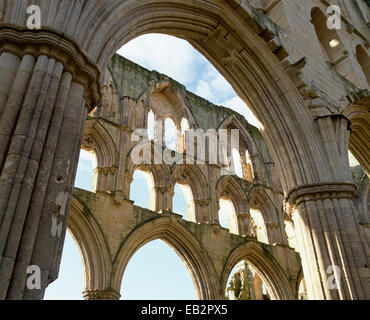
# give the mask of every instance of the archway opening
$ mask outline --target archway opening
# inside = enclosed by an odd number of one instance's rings
[[[82,256],[76,242],[68,230],[66,234],[62,256],[58,279],[56,280],[48,286],[45,292],[44,300],[83,300],[83,296],[82,293],[84,289],[84,269]]]
[[[147,127],[148,139],[150,140],[154,140],[155,124],[155,119],[154,114],[152,110],[150,110],[148,114],[147,123]]]
[[[253,183],[255,177],[253,167],[252,162],[248,149],[246,149],[245,154],[245,179],[250,182]]]
[[[195,217],[195,211],[193,195],[192,191],[189,185],[176,183],[174,190],[173,205],[173,211],[178,214],[182,215],[186,220],[190,221],[194,221]]]
[[[89,191],[95,191],[97,174],[96,169],[97,163],[95,154],[93,152],[89,152],[81,148],[80,152],[79,161],[77,169],[76,177],[75,182],[75,187]]]
[[[230,230],[232,227],[231,219],[235,214],[235,209],[233,204],[231,200],[227,199],[220,199],[219,202],[219,206],[220,208],[218,213],[219,217],[219,222],[221,227],[225,228]]]
[[[239,151],[235,148],[232,149],[232,150],[233,168],[235,173],[239,178],[243,178],[243,172],[242,163]]]
[[[263,216],[263,215],[259,209],[252,209],[251,208],[250,213],[252,220],[252,225],[250,226],[252,234],[255,236],[258,241],[269,244],[267,233],[265,222]]]
[[[170,35],[155,33],[150,33],[136,37],[127,43],[117,51],[118,54],[133,61],[138,64],[150,70],[156,70],[172,78],[185,86],[190,91],[208,100],[214,104],[227,107],[239,113],[245,117],[249,123],[257,127],[262,126],[244,101],[240,99],[231,86],[210,62],[187,41]],[[149,56],[148,52],[152,53]]]
[[[165,146],[170,149],[173,150],[177,150],[177,145],[176,147],[177,141],[177,131],[178,131],[174,121],[170,118],[168,116],[165,121],[165,130],[164,134],[165,140]]]
[[[134,173],[132,182],[130,186],[130,200],[135,202],[134,204],[143,208],[146,208],[153,211],[155,210],[155,193],[153,176],[150,172],[146,172],[139,169],[137,169]]]
[[[160,240],[154,240],[139,249],[130,260],[125,270],[121,286],[121,299],[128,300],[193,300],[197,299],[194,285],[189,271],[181,259],[173,249]]]
[[[328,60],[334,64],[342,57],[344,49],[343,45],[339,36],[337,32],[333,29],[327,29],[327,18],[320,8],[316,7],[311,10],[311,21],[314,27],[317,37],[319,41],[324,54],[328,59]]]
[[[323,52],[323,54],[326,59],[331,65],[335,67],[336,71],[353,83],[360,87],[361,85],[359,80],[354,71],[353,65],[343,44],[342,40],[339,35],[334,29],[328,29],[327,24],[328,19],[324,13],[322,12],[320,8],[316,7],[311,10],[311,21],[313,25],[318,39]]]
[[[189,122],[186,118],[183,118],[181,121],[181,137],[179,143],[179,152],[185,152],[186,150],[186,132],[190,129]]]
[[[264,282],[259,274],[254,267],[245,260],[243,260],[236,264],[230,274],[227,282],[226,293],[226,298],[229,300],[271,300],[270,290],[266,283]]]

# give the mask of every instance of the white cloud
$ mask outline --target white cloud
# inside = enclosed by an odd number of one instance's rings
[[[86,171],[93,172],[93,162],[92,155],[88,152],[82,149],[81,148],[78,168],[80,170]]]
[[[155,70],[168,76],[185,85],[196,94],[204,98],[217,105],[222,105],[231,109],[241,114],[253,125],[258,126],[258,122],[241,99],[236,94],[231,86],[217,70],[214,66],[210,63],[186,41],[170,36],[158,34],[148,34],[137,38],[133,40],[120,49],[118,53],[135,62],[151,70]]]
[[[212,91],[212,89],[209,83],[203,80],[199,80],[196,89],[195,94],[204,98],[211,101],[212,100],[214,100],[214,95]]]
[[[141,36],[131,41],[119,50],[118,53],[123,56],[151,70],[156,70],[161,73],[165,74],[185,85],[194,81],[196,73],[194,69],[197,57],[197,53],[187,41],[174,37],[158,34],[151,34]]]
[[[257,127],[259,126],[259,122],[247,106],[239,97],[235,95],[234,97],[229,100],[222,103],[223,106],[227,107],[240,114],[244,116],[249,123]]]

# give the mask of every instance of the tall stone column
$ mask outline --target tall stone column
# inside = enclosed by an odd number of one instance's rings
[[[99,71],[78,48],[73,42],[53,32],[42,30],[31,31],[0,25],[0,265],[0,299],[43,299],[46,286],[57,278],[64,239],[81,141],[87,110],[96,104],[100,97],[98,83]],[[29,289],[26,284],[30,265],[41,271],[41,289]]]
[[[355,208],[352,200],[355,194],[355,186],[350,184],[332,184],[322,185],[318,184],[298,188],[289,195],[288,201],[295,205],[290,212],[296,228],[296,238],[302,260],[302,265],[307,286],[309,299],[366,299],[369,293],[366,289],[369,273],[366,252],[359,230],[358,224],[355,218]]]
[[[369,275],[368,249],[360,233],[356,210],[353,200],[356,192],[356,186],[352,183],[352,179],[348,161],[348,151],[349,129],[347,119],[339,115],[326,115],[317,117],[316,120],[328,161],[328,172],[332,175],[333,182],[320,182],[297,186],[288,193],[286,201],[288,205],[287,213],[292,217],[296,231],[296,238],[301,258],[309,299],[369,299],[370,295],[368,283]]]

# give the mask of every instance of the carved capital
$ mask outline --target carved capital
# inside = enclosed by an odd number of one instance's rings
[[[210,203],[210,199],[206,198],[202,199],[195,199],[193,200],[194,204],[198,205],[202,207],[204,206],[208,206]]]
[[[172,189],[174,189],[170,186],[157,186],[156,188],[155,186],[155,190],[163,194],[167,192],[172,193]]]
[[[81,145],[82,149],[87,150],[85,151],[90,151],[94,150],[96,146],[94,137],[92,136],[93,135],[87,134],[83,136]]]
[[[295,206],[302,202],[309,201],[344,198],[353,199],[356,193],[356,185],[349,183],[342,182],[344,183],[322,183],[310,184],[299,186],[291,190],[288,194],[285,200],[284,205],[284,209],[287,214],[291,216]]]
[[[103,290],[87,290],[82,293],[85,300],[119,300],[120,296],[121,296],[120,293],[117,292],[111,289],[107,289]]]
[[[131,174],[129,173],[131,172],[126,171],[125,174],[125,180],[129,182],[131,184],[133,181],[134,180]]]
[[[45,28],[38,30],[31,30],[26,28],[6,25],[0,25],[0,54],[3,52],[10,52],[20,57],[27,55],[31,55],[35,57],[44,55],[62,63],[64,67],[64,70],[71,73],[74,81],[79,83],[84,86],[85,90],[84,97],[89,110],[90,111],[96,106],[101,99],[100,84],[99,85],[100,73],[99,68],[88,58],[74,41],[66,36]]]

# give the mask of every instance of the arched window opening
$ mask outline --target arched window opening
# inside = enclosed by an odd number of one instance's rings
[[[256,237],[258,241],[265,243],[268,243],[268,240],[266,228],[263,216],[260,210],[256,209],[251,209],[250,212],[252,219],[252,225],[250,226],[252,234]]]
[[[359,82],[358,78],[355,74],[352,61],[348,57],[348,53],[345,48],[337,32],[333,29],[327,29],[327,18],[324,14],[319,8],[316,7],[311,10],[311,21],[314,26],[316,34],[321,46],[323,53],[327,58],[327,61],[331,63],[341,75],[358,86],[359,86]]]
[[[235,173],[238,177],[243,178],[243,171],[242,166],[241,159],[239,151],[235,148],[232,150],[233,168]]]
[[[117,53],[137,63],[150,70],[156,70],[167,75],[185,86],[190,91],[208,100],[216,105],[222,105],[242,114],[250,123],[258,127],[262,128],[262,126],[256,118],[248,111],[248,107],[243,100],[239,98],[232,87],[209,61],[186,41],[169,35],[152,33],[140,36],[132,40],[121,48]]]
[[[232,218],[234,214],[235,216],[235,209],[233,204],[231,200],[227,199],[220,199],[219,202],[220,209],[219,210],[219,222],[221,226],[222,227],[230,230],[232,227]]]
[[[245,169],[245,179],[250,182],[253,183],[254,179],[254,175],[252,163],[249,152],[250,151],[246,150],[245,155],[246,162]]]
[[[154,140],[154,131],[155,126],[154,124],[155,122],[154,118],[155,120],[154,114],[152,110],[150,110],[148,114],[148,117],[147,122],[148,120],[147,127],[148,139],[150,140]]]
[[[98,175],[97,168],[97,162],[96,157],[94,152],[89,152],[85,150],[81,149],[80,154],[77,170],[75,183],[75,187],[89,191],[96,191],[97,173]]]
[[[189,123],[187,119],[185,118],[184,117],[181,121],[181,138],[179,144],[179,151],[181,152],[185,152],[186,150],[186,131],[190,129]]]
[[[227,284],[226,293],[226,298],[229,300],[271,300],[268,286],[266,285],[257,272],[247,261],[240,261],[234,268],[230,274]]]
[[[155,240],[140,248],[131,259],[127,266],[122,280],[121,289],[121,300],[193,300],[197,299],[194,285],[188,269],[186,267],[181,259],[173,249],[160,240]]]
[[[134,204],[143,208],[146,208],[153,211],[155,210],[155,193],[153,175],[149,172],[145,172],[138,169],[134,171],[133,180],[130,187],[130,200],[134,201]]]
[[[344,48],[342,43],[337,33],[333,28],[332,30],[327,28],[327,18],[324,14],[319,8],[316,7],[311,10],[311,21],[314,26],[316,34],[321,45],[324,54],[328,57],[329,61],[335,64],[343,57]]]
[[[165,143],[166,147],[172,150],[177,150],[176,146],[177,136],[177,128],[174,122],[171,118],[167,118],[165,121]]]
[[[194,201],[192,191],[189,185],[180,184],[176,183],[174,190],[173,205],[173,212],[182,215],[186,220],[190,221],[194,221],[195,219],[195,212]]]
[[[358,45],[356,48],[356,56],[357,60],[361,67],[364,75],[367,81],[368,87],[370,86],[370,58],[368,54],[365,50],[361,45]]]
[[[83,263],[79,249],[74,239],[68,231],[66,234],[58,279],[56,280],[47,287],[44,298],[46,300],[83,300],[83,296],[82,293],[84,289],[84,270]]]

